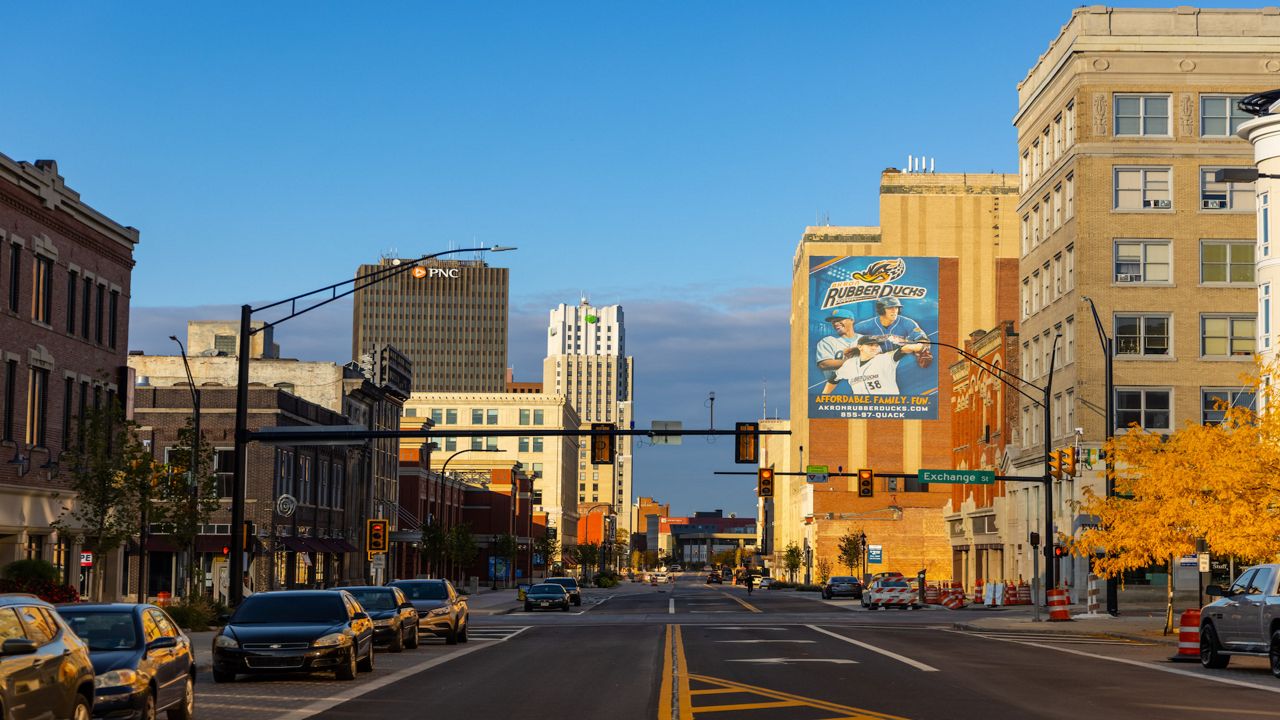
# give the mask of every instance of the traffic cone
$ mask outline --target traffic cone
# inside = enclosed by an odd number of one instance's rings
[[[1198,608],[1183,611],[1180,618],[1178,649],[1176,654],[1168,659],[1172,662],[1200,662],[1200,616],[1201,612]]]

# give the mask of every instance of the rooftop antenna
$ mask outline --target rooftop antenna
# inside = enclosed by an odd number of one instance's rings
[[[762,381],[762,418],[768,419],[767,406],[767,378]]]

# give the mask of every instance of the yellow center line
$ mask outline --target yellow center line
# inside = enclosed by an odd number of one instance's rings
[[[697,695],[718,694],[736,694],[747,693],[748,691],[731,688],[713,688],[709,689],[692,690],[690,695],[699,696]]]
[[[751,612],[762,613],[762,611],[758,608],[744,600],[738,597],[722,591],[721,594],[739,603]]]
[[[784,692],[702,675],[694,674],[689,677],[699,682],[726,688],[731,688],[780,701],[790,701],[816,709],[837,713],[842,717],[857,720],[907,720],[901,717],[852,707]],[[697,712],[702,712],[704,708],[693,708]]]
[[[674,640],[676,653],[676,673],[678,685],[677,692],[679,715],[678,720],[693,720],[693,710],[687,662],[682,637],[681,625],[674,625]]]
[[[695,708],[698,714],[714,712],[742,710],[747,710],[768,709],[801,706],[806,704],[795,701],[774,701],[772,702],[764,702],[714,706],[702,706]]]
[[[672,670],[672,637],[673,633],[671,625],[666,625],[663,651],[663,663],[658,702],[658,720],[672,720],[671,696]]]

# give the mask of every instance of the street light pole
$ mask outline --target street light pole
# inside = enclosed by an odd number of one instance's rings
[[[189,482],[190,486],[190,496],[193,511],[199,503],[199,466],[201,435],[201,393],[195,384],[183,343],[175,336],[170,335],[170,339],[177,343],[180,349],[180,353],[192,398],[193,412],[193,436],[191,454]],[[190,553],[188,565],[194,565],[194,541],[185,551]],[[188,581],[189,588],[194,578],[188,577]],[[186,570],[190,576],[190,566]]]
[[[468,252],[499,252],[513,250],[517,248],[496,245],[488,247],[459,248],[425,255],[412,261],[397,264],[377,270],[364,276],[338,282],[273,303],[255,308],[246,304],[241,307],[234,441],[235,466],[232,474],[231,542],[229,562],[229,604],[234,607],[243,599],[244,557],[244,524],[247,451],[249,432],[247,424],[249,368],[251,336],[257,332],[250,327],[253,313],[285,306],[289,307],[289,314],[264,326],[271,327],[409,271],[424,262],[445,255]],[[329,297],[305,304],[327,292]],[[300,301],[306,306],[298,310]]]
[[[1105,359],[1105,423],[1104,436],[1107,445],[1113,439],[1115,426],[1114,417],[1114,339],[1106,332],[1095,305],[1090,297],[1085,296],[1081,298],[1089,303]],[[1106,601],[1108,615],[1118,616],[1118,578],[1111,576],[1106,579]],[[1105,497],[1111,497],[1115,495],[1114,463],[1111,452],[1105,452]]]

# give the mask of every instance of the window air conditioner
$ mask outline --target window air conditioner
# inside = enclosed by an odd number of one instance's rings
[[[1142,278],[1140,274],[1128,274],[1120,273],[1115,275],[1116,282],[1123,283],[1129,283],[1140,282]]]
[[[1171,208],[1171,200],[1144,200],[1143,204],[1144,208],[1167,209]]]
[[[1202,201],[1202,209],[1224,209],[1226,206],[1226,200],[1215,200],[1206,199]]]

